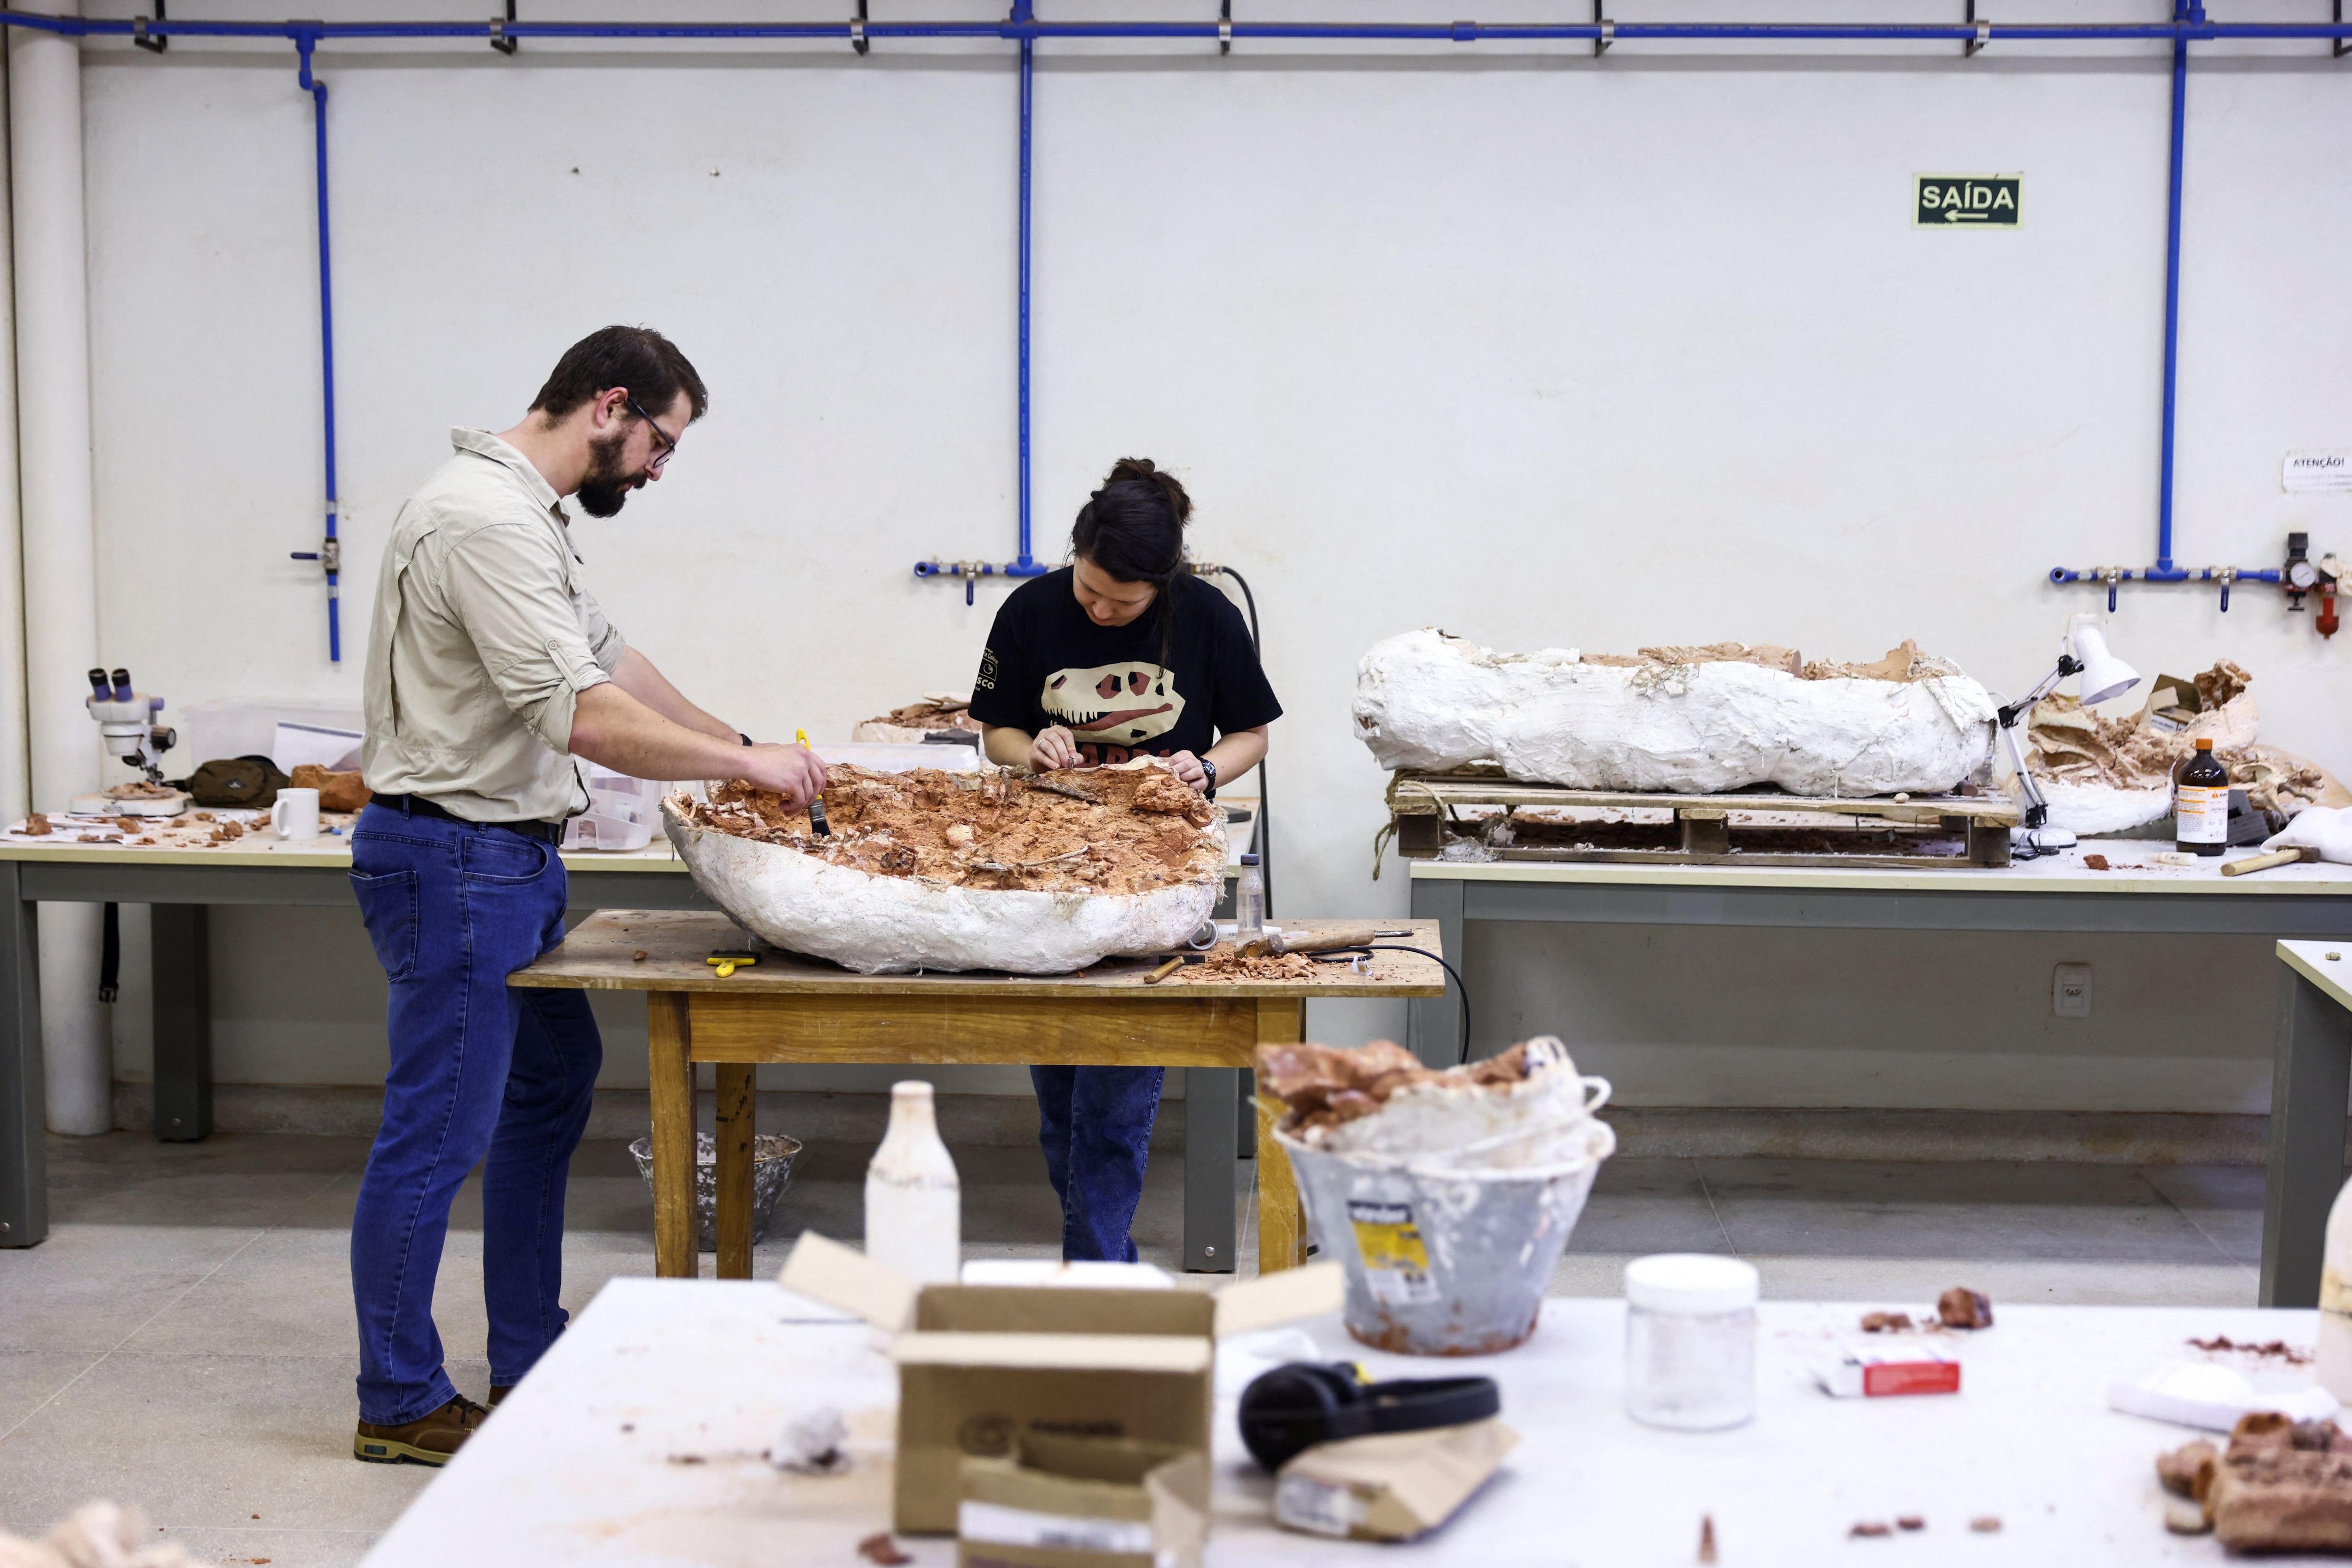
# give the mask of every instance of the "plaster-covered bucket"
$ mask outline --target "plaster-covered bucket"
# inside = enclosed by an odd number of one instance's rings
[[[1341,1260],[1346,1272],[1345,1323],[1352,1336],[1377,1349],[1413,1354],[1476,1355],[1508,1350],[1532,1333],[1550,1276],[1585,1204],[1600,1163],[1615,1150],[1612,1131],[1586,1114],[1569,1125],[1533,1128],[1439,1153],[1403,1157],[1326,1151],[1278,1131],[1275,1135],[1292,1163],[1310,1229],[1322,1258]],[[1537,1138],[1548,1145],[1541,1163],[1508,1164]]]
[[[756,1134],[753,1141],[752,1240],[755,1245],[765,1238],[777,1204],[789,1183],[794,1161],[804,1146],[800,1141],[782,1134]],[[716,1142],[711,1133],[698,1133],[695,1172],[698,1251],[708,1253],[717,1252]],[[654,1159],[650,1134],[635,1140],[628,1147],[650,1192],[654,1186]]]

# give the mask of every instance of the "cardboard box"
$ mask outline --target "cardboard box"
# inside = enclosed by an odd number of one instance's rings
[[[950,1533],[956,1530],[962,1459],[1009,1458],[1024,1434],[1136,1440],[1209,1452],[1216,1340],[1339,1310],[1344,1275],[1336,1262],[1284,1271],[1216,1291],[924,1285],[810,1231],[798,1241],[779,1279],[783,1288],[856,1314],[894,1337],[891,1354],[901,1374],[892,1525],[904,1533]]]
[[[1001,1458],[964,1458],[958,1521],[959,1568],[1199,1568],[1211,1506],[1208,1457],[1194,1449],[1124,1438],[1096,1439],[1031,1432],[1017,1441],[1014,1455]]]

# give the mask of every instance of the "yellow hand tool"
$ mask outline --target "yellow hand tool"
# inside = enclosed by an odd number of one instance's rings
[[[813,834],[818,837],[830,837],[830,831],[820,792],[813,797],[808,806]],[[809,747],[805,729],[796,730],[796,742],[804,748]]]
[[[707,964],[715,968],[719,978],[730,978],[737,969],[755,966],[758,961],[756,954],[749,952],[713,952],[706,960]]]

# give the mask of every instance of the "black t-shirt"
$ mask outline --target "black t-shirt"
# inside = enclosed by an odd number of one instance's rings
[[[1086,765],[1122,763],[1137,755],[1205,752],[1219,736],[1268,723],[1281,715],[1238,608],[1222,593],[1186,573],[1171,589],[1176,619],[1167,668],[1161,665],[1163,599],[1123,627],[1095,624],[1075,598],[1071,567],[1024,584],[1008,597],[996,616],[976,678],[971,712],[983,724],[1012,726],[1034,734],[1056,723],[1072,731]]]

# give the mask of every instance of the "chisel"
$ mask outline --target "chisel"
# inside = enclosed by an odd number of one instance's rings
[[[813,834],[818,837],[830,837],[830,831],[824,812],[821,790],[812,797],[808,808]],[[805,750],[808,746],[808,741],[804,728],[796,731],[796,742]]]
[[[2221,868],[2221,875],[2234,877],[2295,862],[2317,862],[2321,858],[2319,851],[2310,846],[2273,851],[2227,863]]]

